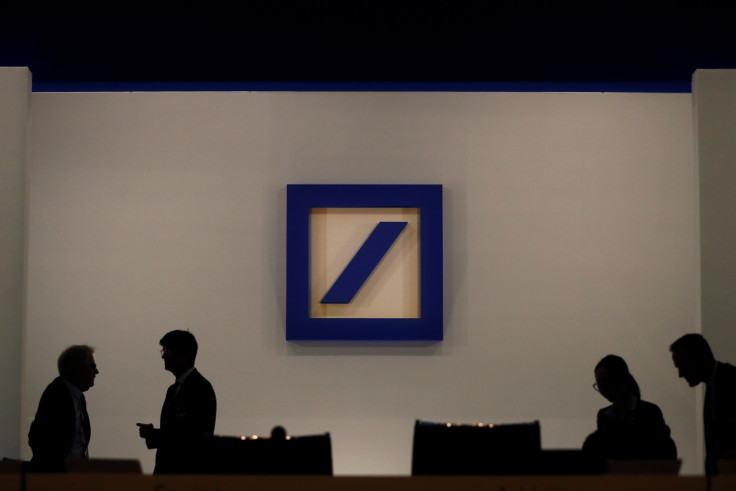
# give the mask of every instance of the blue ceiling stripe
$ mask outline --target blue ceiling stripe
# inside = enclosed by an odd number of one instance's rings
[[[691,93],[691,82],[522,82],[466,81],[271,81],[267,82],[245,81],[243,82],[34,82],[32,88],[33,92],[198,92],[206,91],[225,92],[256,91],[283,91],[388,92],[397,91],[420,92],[603,92],[630,93]]]

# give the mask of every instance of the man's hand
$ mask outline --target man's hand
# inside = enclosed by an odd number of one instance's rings
[[[147,438],[153,434],[154,429],[153,424],[149,424],[137,423],[136,424],[139,428],[139,436],[142,438]]]

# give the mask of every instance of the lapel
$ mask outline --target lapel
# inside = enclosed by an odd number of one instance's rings
[[[198,376],[198,373],[195,368],[181,383],[177,381],[167,389],[166,397],[162,408],[161,421],[161,428],[166,427],[169,423],[174,421],[177,413],[177,408],[180,406],[182,398],[186,398],[188,387],[194,379],[194,377]]]

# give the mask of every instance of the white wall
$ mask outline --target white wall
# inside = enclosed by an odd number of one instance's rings
[[[702,250],[702,332],[709,340],[716,356],[720,360],[736,363],[736,338],[733,334],[736,323],[736,254],[736,194],[734,188],[736,181],[736,166],[734,162],[736,149],[736,70],[698,70],[693,77],[693,91],[700,189],[700,238]]]
[[[19,458],[20,446],[17,436],[20,430],[21,378],[21,339],[23,316],[24,264],[24,236],[26,127],[30,102],[31,84],[30,73],[27,68],[14,68],[0,67],[0,423],[0,457]]]
[[[678,380],[668,353],[669,342],[699,325],[697,227],[691,94],[397,93],[35,93],[31,99],[28,299],[22,432],[26,433],[42,390],[54,375],[55,356],[68,344],[94,344],[101,374],[87,398],[93,425],[92,456],[139,457],[150,472],[154,456],[137,437],[136,421],[156,422],[170,375],[163,370],[157,342],[168,329],[189,329],[200,339],[199,369],[212,381],[218,396],[217,434],[266,434],[278,423],[295,435],[331,431],[337,474],[409,474],[413,419],[496,422],[541,420],[545,448],[576,448],[595,427],[595,412],[606,403],[592,388],[594,363],[610,352],[626,357],[646,399],[661,405],[683,458],[685,473],[702,470],[695,420],[695,394]],[[291,183],[439,183],[445,186],[445,342],[433,345],[287,343],[284,338],[285,282],[285,185]]]

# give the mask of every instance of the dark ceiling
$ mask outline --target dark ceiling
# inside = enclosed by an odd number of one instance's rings
[[[304,2],[297,4],[275,1],[267,3],[201,3],[141,4],[111,2],[82,7],[59,1],[50,7],[20,7],[5,18],[0,35],[0,66],[30,66],[35,82],[135,82],[349,81],[626,82],[689,82],[695,68],[736,68],[736,3],[668,3],[666,8],[613,6],[577,7],[551,2],[540,4],[520,2],[502,8],[494,2],[345,2],[341,5]]]

